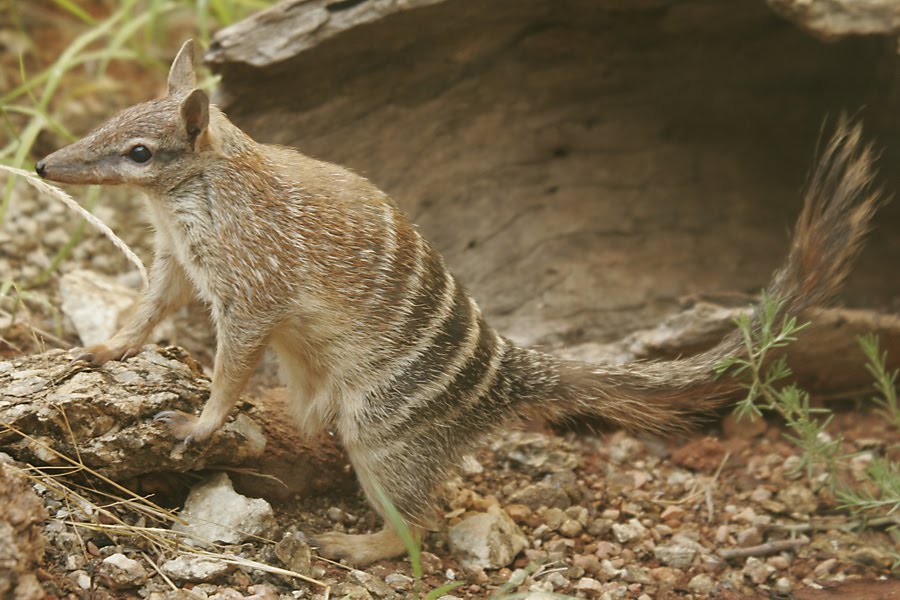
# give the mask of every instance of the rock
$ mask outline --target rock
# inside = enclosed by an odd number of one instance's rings
[[[517,554],[527,546],[527,540],[513,521],[502,509],[491,507],[488,512],[467,518],[449,529],[449,541],[451,549],[465,568],[478,567],[489,569],[497,569],[511,564]]]
[[[189,554],[177,557],[162,564],[159,569],[169,577],[178,581],[195,582],[209,582],[223,577],[233,570],[233,566],[216,558]]]
[[[349,522],[348,516],[343,510],[338,507],[330,507],[326,513],[327,517],[333,522],[338,523],[345,523]]]
[[[818,501],[814,494],[804,483],[797,482],[789,485],[781,490],[777,494],[777,499],[785,505],[792,514],[808,515],[815,512],[818,505]]]
[[[543,506],[560,508],[564,509],[570,506],[571,502],[565,491],[546,483],[539,483],[530,485],[512,494],[509,498],[509,503],[521,504],[527,506],[530,510],[535,511]]]
[[[649,570],[650,575],[661,585],[668,587],[674,586],[679,580],[681,573],[679,570],[669,567],[657,567]]]
[[[373,595],[364,587],[360,585],[348,583],[343,583],[335,587],[331,592],[336,593],[338,598],[342,600],[371,600]]]
[[[484,466],[472,455],[467,453],[460,462],[460,467],[462,472],[467,475],[476,475],[484,472]]]
[[[565,513],[560,508],[550,508],[544,513],[543,518],[544,523],[552,530],[557,531],[566,519]]]
[[[432,575],[441,571],[443,568],[442,560],[437,555],[423,550],[420,554],[420,560],[424,575]]]
[[[595,537],[603,536],[611,530],[614,523],[613,520],[605,518],[598,518],[591,521],[588,527],[588,533]]]
[[[138,297],[138,292],[121,285],[111,278],[89,270],[74,270],[63,275],[59,281],[62,312],[71,320],[83,345],[88,346],[103,343],[112,337],[124,323],[125,318]]]
[[[771,491],[763,487],[758,487],[751,493],[750,498],[751,500],[757,503],[762,503],[767,501],[771,499],[772,495]]]
[[[45,597],[44,590],[35,576],[35,571],[43,557],[46,540],[42,532],[41,525],[47,516],[41,500],[34,492],[23,473],[17,467],[7,464],[0,464],[0,597],[18,600],[39,600]]]
[[[395,596],[394,589],[384,581],[374,575],[358,570],[352,570],[349,577],[352,582],[357,583],[365,588],[374,596],[378,598],[390,598]]]
[[[820,578],[830,574],[839,561],[835,558],[830,558],[816,565],[813,571],[813,573],[816,577]]]
[[[792,585],[790,580],[786,577],[781,577],[776,580],[775,585],[775,590],[781,594],[789,594],[792,590]]]
[[[600,561],[597,556],[591,555],[582,555],[580,554],[573,557],[573,565],[581,568],[588,574],[593,575],[600,571]]]
[[[646,569],[636,565],[630,565],[624,568],[624,572],[622,576],[623,580],[630,583],[651,584],[654,582]]]
[[[520,524],[528,522],[532,515],[532,511],[528,506],[521,504],[510,504],[505,506],[505,510],[514,521]]]
[[[613,463],[620,464],[630,462],[645,450],[644,444],[622,431],[618,431],[609,438],[608,444],[609,458]]]
[[[81,590],[89,590],[93,584],[90,576],[85,570],[77,570],[68,574],[68,576]],[[34,598],[43,598],[43,596],[34,596]]]
[[[771,566],[756,557],[749,557],[745,563],[742,571],[755,585],[763,585],[768,579],[776,570]]]
[[[561,526],[558,531],[562,535],[570,538],[578,535],[582,532],[583,528],[582,524],[578,520],[572,519],[567,519]]]
[[[752,523],[757,516],[755,511],[750,507],[746,507],[741,511],[733,515],[730,520],[744,523]]]
[[[123,554],[119,553],[115,553],[107,557],[102,561],[100,569],[100,575],[104,577],[111,585],[113,589],[136,587],[144,583],[148,579],[148,574],[144,567],[136,560],[127,557]]]
[[[658,546],[654,549],[654,556],[662,563],[669,566],[681,569],[689,569],[698,553],[705,551],[704,547],[695,541],[681,534],[673,537],[671,541],[667,544]]]
[[[688,589],[693,592],[705,596],[709,596],[715,587],[715,582],[711,577],[705,574],[700,574],[693,577],[688,583]]]
[[[250,499],[235,492],[227,473],[217,473],[194,487],[191,491],[179,516],[187,525],[176,523],[172,529],[186,533],[188,542],[195,540],[207,543],[220,542],[237,544],[256,537],[270,537],[276,526],[273,510],[269,503],[262,499]]]
[[[659,518],[663,520],[676,519],[680,519],[687,513],[684,509],[678,506],[674,505],[668,505]]]
[[[414,582],[414,579],[401,573],[389,573],[385,578],[385,582],[395,590],[400,591],[405,591],[409,589]]]
[[[873,547],[869,547],[863,546],[851,552],[847,557],[852,561],[864,565],[878,569],[887,569],[896,558],[893,558],[885,552]]]
[[[585,577],[580,579],[575,586],[576,590],[585,594],[592,598],[598,598],[603,594],[604,590],[602,583],[594,579]]]
[[[578,463],[577,455],[562,440],[540,433],[512,431],[504,435],[502,439],[492,447],[498,455],[506,458],[514,464],[524,468],[528,471],[536,474],[551,473],[573,469]]]
[[[763,537],[757,527],[750,527],[740,531],[737,535],[737,541],[739,546],[744,547],[749,547],[758,545],[763,542]]]
[[[612,525],[612,531],[617,541],[623,544],[636,541],[643,539],[648,530],[636,519],[632,519],[624,524],[616,524]]]
[[[296,532],[285,534],[281,541],[276,544],[274,550],[277,557],[288,569],[310,577],[311,569],[312,552],[308,543]]]
[[[243,600],[280,600],[279,594],[272,586],[264,584],[254,585],[248,587],[247,591],[250,595],[244,597]]]

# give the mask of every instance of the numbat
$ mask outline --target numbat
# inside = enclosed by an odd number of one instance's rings
[[[275,348],[289,390],[287,407],[300,430],[312,434],[328,427],[338,432],[370,503],[384,516],[383,498],[388,498],[418,534],[430,524],[438,491],[458,461],[488,434],[513,418],[530,416],[556,420],[582,416],[597,417],[628,429],[661,432],[687,427],[699,411],[709,411],[737,395],[736,382],[714,377],[715,364],[745,351],[734,334],[709,351],[684,360],[604,366],[568,361],[517,346],[495,332],[439,255],[383,192],[345,168],[312,159],[288,148],[257,143],[230,122],[195,85],[192,42],[186,42],[175,59],[168,76],[168,96],[127,109],[87,137],[46,157],[35,166],[41,176],[58,182],[82,184],[132,184],[146,191],[156,231],[156,251],[150,282],[130,323],[106,343],[86,349],[83,358],[97,365],[135,355],[159,321],[196,292],[210,307],[218,342],[210,397],[199,416],[167,411],[157,416],[178,439],[200,444],[223,424],[267,346]],[[811,175],[787,260],[766,291],[792,313],[828,301],[842,283],[868,227],[880,195],[872,186],[872,152],[861,140],[860,128],[842,119]],[[360,565],[406,552],[400,538],[388,523],[382,531],[367,535],[323,534],[316,538],[321,554]]]

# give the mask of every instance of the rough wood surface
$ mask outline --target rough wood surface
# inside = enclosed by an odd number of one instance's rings
[[[209,59],[218,62],[240,62],[257,67],[267,66],[290,58],[342,32],[397,12],[434,4],[445,0],[287,0],[259,12],[240,22],[218,32],[208,52]]]
[[[46,542],[41,529],[41,524],[47,517],[43,504],[30,485],[21,471],[12,465],[0,463],[0,598],[16,600],[40,600],[46,596],[35,574],[35,570],[42,557]]]
[[[900,1],[891,0],[767,0],[767,3],[773,10],[817,36],[829,40],[854,35],[869,35],[873,34],[896,35],[900,30]]]
[[[235,477],[245,484],[242,489],[271,497],[325,490],[347,482],[342,455],[328,439],[304,440],[290,429],[283,411],[272,405],[281,400],[273,394],[263,396],[254,404],[244,403],[225,426],[207,442],[183,444],[170,437],[165,428],[153,422],[154,415],[163,410],[198,411],[208,396],[209,381],[183,349],[148,347],[140,355],[123,362],[110,362],[97,370],[72,361],[74,352],[57,351],[0,362],[0,448],[22,462],[55,465],[67,464],[56,452],[80,461],[105,476],[119,481],[147,474],[196,470],[208,467],[229,468],[243,467],[263,477],[246,472]],[[283,477],[281,482],[266,476]]]
[[[683,297],[759,291],[785,254],[790,226],[800,205],[800,190],[825,118],[844,110],[861,113],[869,136],[886,150],[882,162],[887,190],[900,189],[900,139],[896,117],[900,113],[895,42],[875,37],[824,44],[775,14],[761,0],[703,0],[627,2],[604,0],[448,0],[392,14],[344,31],[289,58],[285,54],[259,68],[253,67],[257,37],[285,35],[278,22],[257,18],[251,33],[222,32],[216,41],[228,40],[230,52],[210,51],[211,66],[224,76],[220,101],[234,121],[260,140],[293,145],[313,156],[350,166],[389,192],[436,245],[484,309],[491,323],[519,342],[550,347],[616,340],[631,331],[652,326],[681,308]],[[885,209],[843,299],[851,306],[893,309],[900,294],[900,278],[883,276],[900,261],[900,202]]]

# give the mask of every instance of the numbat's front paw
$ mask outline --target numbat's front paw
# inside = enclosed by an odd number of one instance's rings
[[[138,345],[115,346],[111,347],[104,344],[98,344],[84,349],[83,352],[76,356],[75,361],[84,362],[96,367],[98,367],[111,360],[120,361],[135,356],[141,351],[142,347]]]
[[[178,439],[183,440],[186,445],[191,441],[204,441],[214,432],[204,427],[197,416],[179,411],[163,411],[154,416],[154,421],[165,425],[173,436]]]

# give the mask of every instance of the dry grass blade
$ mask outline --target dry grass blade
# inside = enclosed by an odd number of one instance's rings
[[[50,195],[62,202],[69,208],[78,213],[94,227],[110,240],[136,267],[140,273],[144,286],[148,286],[148,277],[147,272],[141,260],[108,226],[95,216],[84,209],[70,196],[64,191],[41,180],[31,173],[27,171],[5,165],[0,165],[0,169],[24,177],[26,181],[41,193]]]
[[[324,582],[304,575],[295,571],[272,566],[245,558],[202,551],[195,552],[184,552],[181,554],[214,558],[226,563],[258,570],[272,574],[297,578],[305,582],[313,584],[330,590],[330,586]]]
[[[166,515],[170,521],[182,523],[185,522],[164,508],[154,503],[103,475],[95,470],[69,457],[23,431],[5,422],[0,422],[1,427],[22,437],[65,462],[95,477],[104,483],[123,493],[126,498],[156,511],[161,515]]]

